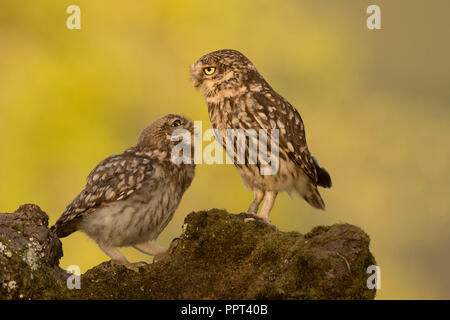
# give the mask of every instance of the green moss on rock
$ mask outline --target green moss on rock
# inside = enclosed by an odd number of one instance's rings
[[[44,260],[35,271],[23,259],[24,251],[16,252],[11,264],[16,269],[11,269],[6,277],[4,271],[0,271],[0,282],[15,278],[19,289],[7,292],[0,288],[0,298],[18,298],[19,291],[22,297],[34,299],[373,299],[376,291],[366,288],[366,268],[376,262],[369,250],[370,239],[360,228],[347,224],[317,227],[305,235],[295,232],[278,232],[258,221],[244,223],[243,216],[230,214],[223,210],[214,209],[207,211],[193,212],[187,216],[180,239],[174,242],[168,253],[153,263],[134,272],[120,266],[113,267],[108,261],[86,272],[81,278],[81,290],[67,290],[63,273],[58,267],[61,250],[44,222],[42,232],[47,234],[36,239],[49,239],[47,244],[39,244],[45,248],[55,247],[46,253],[52,258]],[[5,237],[2,227],[2,214],[0,214],[0,237]],[[0,255],[0,267],[4,266],[5,258]]]

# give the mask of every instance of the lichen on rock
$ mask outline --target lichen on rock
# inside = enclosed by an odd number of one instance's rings
[[[2,244],[0,250],[0,270],[0,298],[7,299],[55,299],[63,295],[65,291],[61,282],[64,272],[58,266],[59,260],[62,256],[62,245],[58,238],[48,230],[48,217],[37,205],[22,205],[15,213],[0,214],[0,240]]]
[[[347,224],[317,227],[304,235],[297,232],[284,232],[276,231],[260,222],[244,222],[243,216],[216,209],[191,213],[186,218],[179,240],[174,241],[169,252],[155,262],[134,272],[120,266],[113,266],[107,261],[89,270],[81,276],[81,289],[69,290],[66,286],[67,273],[59,268],[59,260],[63,254],[60,240],[48,229],[48,216],[35,205],[23,205],[13,214],[0,214],[0,298],[7,299],[246,299],[374,299],[376,290],[369,290],[366,285],[367,278],[366,269],[376,263],[369,250],[369,237],[360,228]],[[4,252],[11,252],[9,257]]]

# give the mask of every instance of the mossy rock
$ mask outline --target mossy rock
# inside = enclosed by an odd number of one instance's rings
[[[360,228],[347,224],[317,227],[305,235],[295,232],[279,232],[258,221],[244,222],[245,215],[230,214],[223,210],[216,209],[191,213],[186,218],[180,238],[173,243],[169,252],[152,264],[143,267],[136,272],[105,262],[91,269],[81,276],[81,289],[68,290],[64,281],[68,275],[57,266],[62,255],[61,243],[48,228],[48,217],[36,205],[25,205],[13,214],[0,214],[0,241],[13,255],[8,258],[0,248],[0,298],[7,299],[206,299],[373,299],[376,291],[367,289],[367,267],[376,263],[369,250],[369,237]],[[14,286],[7,286],[12,281],[16,282]]]

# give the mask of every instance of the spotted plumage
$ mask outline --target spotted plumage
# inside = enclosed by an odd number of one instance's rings
[[[241,53],[235,50],[220,50],[208,54],[202,57],[191,66],[191,78],[194,86],[202,89],[205,96],[212,127],[219,132],[218,141],[226,148],[226,130],[231,129],[256,130],[264,129],[269,132],[276,130],[279,136],[278,142],[279,158],[278,169],[275,174],[267,175],[261,174],[262,163],[258,155],[259,160],[255,165],[248,161],[249,145],[247,144],[246,160],[244,164],[234,163],[244,183],[254,194],[254,199],[248,210],[249,213],[256,214],[264,197],[266,198],[260,213],[261,218],[270,224],[269,213],[272,208],[278,192],[295,190],[312,206],[319,209],[324,209],[325,205],[318,191],[316,186],[331,187],[331,178],[325,169],[319,166],[318,162],[310,152],[307,145],[304,125],[300,114],[289,102],[276,92],[272,88],[259,73],[251,61]],[[269,149],[272,138],[268,134],[267,143]],[[236,156],[236,149],[233,153],[230,157]]]
[[[88,176],[86,186],[78,196],[70,203],[56,223],[53,229],[59,237],[65,237],[78,230],[85,232],[90,237],[115,261],[133,267],[117,249],[117,247],[132,246],[143,252],[153,255],[162,254],[165,250],[154,245],[149,242],[155,240],[170,221],[184,193],[191,183],[194,176],[195,165],[185,163],[177,164],[172,161],[172,148],[179,143],[178,139],[172,139],[172,134],[177,130],[182,129],[190,135],[193,133],[193,124],[181,116],[173,115],[167,115],[154,122],[141,133],[136,146],[126,150],[121,154],[111,156],[102,161]]]

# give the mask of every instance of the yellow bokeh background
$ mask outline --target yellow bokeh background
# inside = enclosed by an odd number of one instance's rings
[[[429,2],[408,0],[382,1],[327,0],[293,1],[172,1],[108,1],[104,0],[48,1],[2,0],[0,4],[0,212],[12,212],[22,203],[35,203],[48,213],[52,225],[83,186],[86,177],[98,162],[135,144],[139,133],[148,124],[166,113],[180,113],[194,120],[202,120],[204,129],[210,128],[204,97],[189,83],[189,66],[202,55],[216,49],[231,48],[239,50],[249,57],[272,86],[300,111],[305,123],[309,147],[333,178],[334,188],[320,192],[327,204],[327,212],[318,212],[296,196],[280,195],[271,214],[272,221],[283,231],[296,230],[303,233],[318,225],[346,222],[360,226],[372,237],[371,249],[381,269],[381,288],[376,296],[381,299],[450,298],[450,172],[449,128],[450,110],[450,45],[448,40],[450,3],[446,0]],[[192,211],[219,207],[234,212],[244,212],[252,198],[231,165],[197,166],[196,178],[184,197],[172,221],[156,242],[167,247],[173,237],[179,236],[185,215]],[[62,240],[64,253],[60,266],[79,265],[83,272],[109,258],[84,234],[76,233]],[[366,29],[366,8],[370,3],[381,6],[382,31]],[[66,7],[75,3],[81,7],[81,30],[68,30]],[[152,261],[149,257],[127,247],[124,252],[131,261]]]

